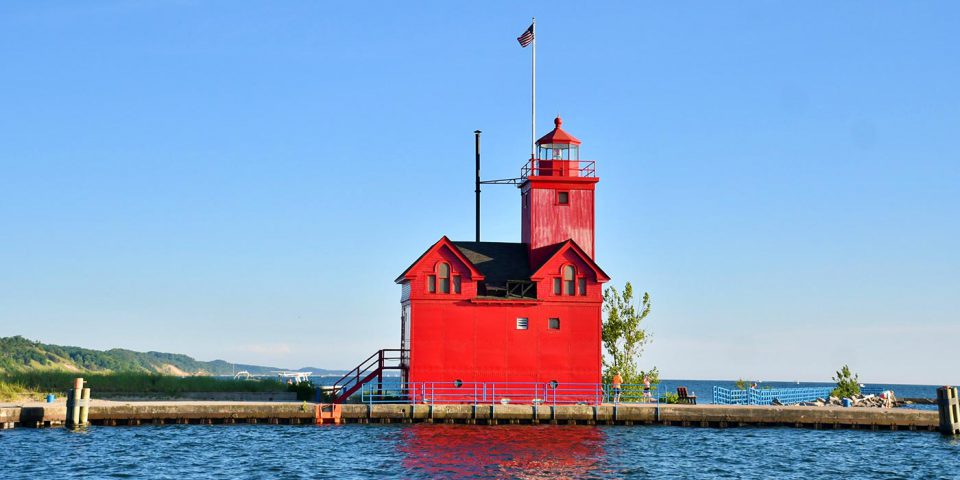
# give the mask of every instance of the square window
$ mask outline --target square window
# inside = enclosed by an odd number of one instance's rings
[[[461,277],[459,276],[455,276],[453,277],[453,281],[454,293],[456,294],[460,294],[461,292]]]
[[[585,278],[582,278],[578,279],[578,285],[579,295],[584,296],[586,295],[586,280]]]
[[[558,318],[549,318],[548,321],[548,328],[554,330],[559,330],[560,328],[560,319]]]
[[[559,278],[554,278],[553,287],[553,291],[554,295],[561,295],[561,279]]]
[[[562,205],[566,205],[569,204],[569,192],[558,192],[558,204]]]
[[[429,275],[427,280],[428,286],[428,292],[431,293],[436,293],[436,276],[434,275]]]
[[[519,330],[527,330],[528,328],[528,319],[526,318],[517,318],[516,321],[516,329]]]

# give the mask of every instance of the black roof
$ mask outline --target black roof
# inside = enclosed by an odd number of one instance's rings
[[[508,280],[523,281],[529,281],[533,272],[530,268],[527,247],[524,243],[492,242],[475,242],[455,241],[454,243],[461,252],[485,277],[485,283],[488,291],[493,290],[505,289]]]

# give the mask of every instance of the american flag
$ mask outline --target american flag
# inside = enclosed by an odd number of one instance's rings
[[[531,26],[520,36],[517,39],[520,44],[524,48],[534,41],[534,26],[532,23]]]

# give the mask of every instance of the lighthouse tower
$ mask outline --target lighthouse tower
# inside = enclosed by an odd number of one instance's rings
[[[521,189],[521,241],[528,246],[531,266],[540,264],[556,245],[570,239],[594,259],[595,230],[594,203],[595,186],[599,180],[595,175],[594,162],[580,160],[579,153],[580,140],[561,129],[562,120],[559,116],[554,120],[555,128],[537,141],[537,154],[523,169]]]

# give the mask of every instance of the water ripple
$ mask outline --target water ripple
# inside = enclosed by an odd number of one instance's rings
[[[57,477],[190,479],[277,478],[512,478],[635,478],[667,475],[674,478],[759,478],[775,476],[779,479],[841,478],[960,478],[960,442],[932,433],[739,428],[719,429],[648,427],[402,425],[384,426],[283,426],[261,425],[208,426],[177,425],[173,426],[94,428],[84,431],[18,429],[0,432],[0,478],[53,478]]]

